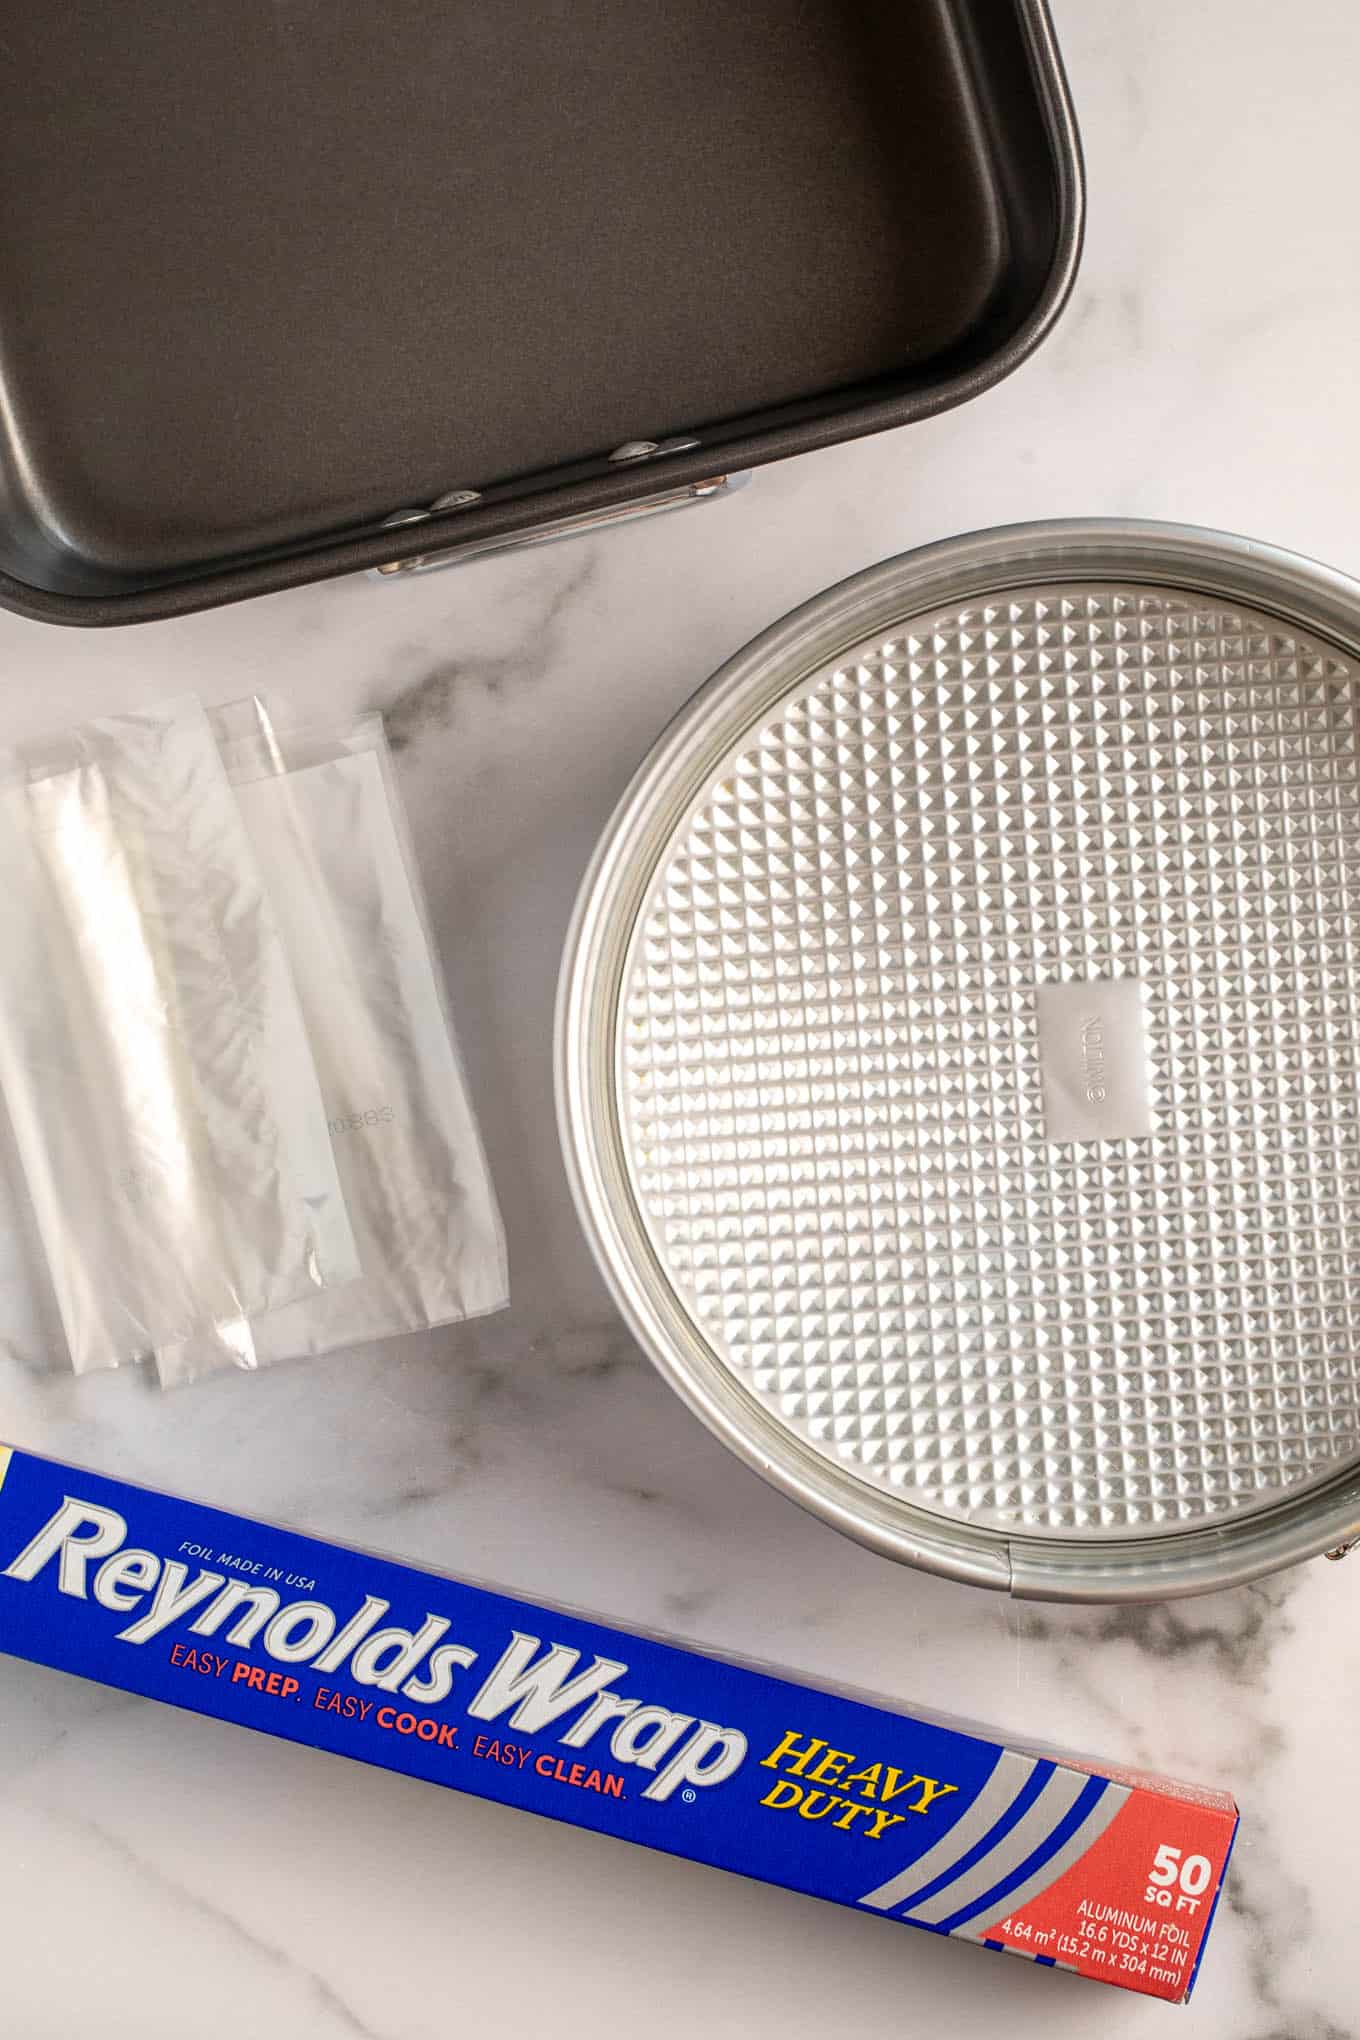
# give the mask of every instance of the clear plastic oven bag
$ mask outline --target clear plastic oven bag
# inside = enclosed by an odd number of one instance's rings
[[[287,729],[257,701],[232,705],[214,718],[223,759],[281,927],[308,1032],[361,1271],[358,1281],[252,1317],[240,1361],[260,1364],[482,1315],[509,1301],[504,1242],[494,1194],[454,1040],[381,720],[372,714],[345,730]],[[218,1342],[195,1341],[157,1353],[164,1385],[199,1377],[233,1358]]]
[[[0,759],[0,1079],[71,1360],[77,1372],[129,1362],[187,1338],[220,1355],[232,1354],[242,1324],[354,1277],[358,1267],[315,1069],[274,910],[260,880],[257,858],[203,707],[189,700],[96,721],[60,740]],[[6,1301],[20,1302],[16,1271]]]

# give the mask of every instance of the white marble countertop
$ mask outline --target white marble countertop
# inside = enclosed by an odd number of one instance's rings
[[[1354,115],[1360,12],[1335,0],[1060,0],[1057,12],[1088,154],[1091,231],[1075,300],[1056,335],[1017,376],[960,413],[766,471],[731,503],[410,583],[341,582],[178,623],[86,636],[0,618],[0,740],[185,689],[222,701],[263,685],[306,707],[386,709],[510,1240],[514,1307],[486,1324],[162,1395],[126,1373],[75,1381],[0,1361],[0,1437],[120,1475],[914,1700],[1237,1791],[1244,1834],[1195,2003],[1182,2013],[458,1797],[6,1660],[0,1663],[0,2033],[8,2040],[223,2040],[242,2031],[297,2040],[428,2040],[458,2032],[744,2036],[946,2029],[959,2036],[1153,2033],[1175,2019],[1204,2040],[1341,2040],[1360,2031],[1351,1887],[1360,1778],[1345,1699],[1360,1683],[1360,1556],[1198,1603],[1107,1612],[1023,1607],[893,1567],[806,1517],[730,1458],[672,1397],[620,1329],[575,1222],[556,1145],[549,1031],[557,957],[577,878],[614,798],[669,713],[747,636],[823,585],[908,545],[988,523],[1080,513],[1169,517],[1250,532],[1360,572]]]

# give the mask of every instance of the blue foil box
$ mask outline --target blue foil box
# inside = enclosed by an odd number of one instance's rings
[[[1235,1833],[1237,1808],[1227,1796],[1016,1747],[909,1713],[551,1608],[0,1447],[0,1649],[111,1686],[909,1924],[1180,2002],[1190,1993]]]

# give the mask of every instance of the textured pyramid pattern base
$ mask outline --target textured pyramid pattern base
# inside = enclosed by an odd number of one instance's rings
[[[665,854],[632,944],[619,1023],[618,1060],[631,1181],[661,1263],[714,1351],[785,1424],[867,1481],[940,1511],[1006,1527],[1076,1535],[1185,1525],[1263,1502],[1360,1450],[1360,673],[1336,652],[1261,616],[1200,606],[1176,591],[1097,586],[1032,590],[920,619],[792,693],[708,786]],[[1153,1107],[1151,1137],[1060,1146],[1046,1139],[1034,1021],[1038,983],[1117,976],[1143,981]]]

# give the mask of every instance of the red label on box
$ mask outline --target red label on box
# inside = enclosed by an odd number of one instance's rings
[[[1209,1794],[1190,1800],[1157,1793],[1143,1781],[1103,1833],[1060,1878],[1014,1912],[1004,1913],[984,1930],[983,1940],[1173,2002],[1182,2000],[1189,1989],[1233,1839],[1237,1816],[1231,1801],[1213,1803]]]

